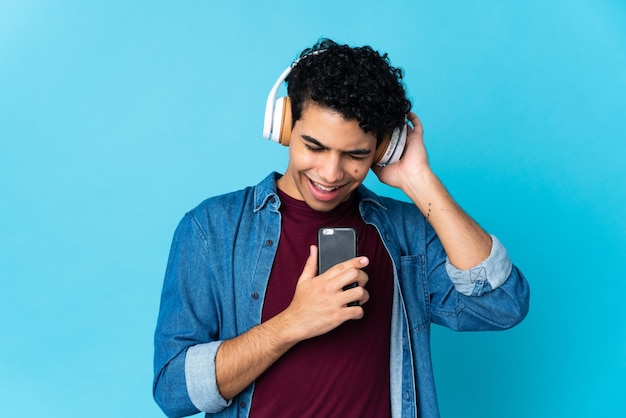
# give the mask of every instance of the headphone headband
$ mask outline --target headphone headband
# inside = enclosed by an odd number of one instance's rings
[[[263,134],[264,139],[265,138],[279,143],[280,131],[276,132],[276,128],[280,128],[280,125],[276,126],[272,123],[275,117],[276,107],[275,105],[277,93],[280,86],[290,72],[293,67],[298,61],[295,62],[295,63],[286,68],[275,83],[270,92],[266,104]]]
[[[286,104],[284,100],[278,99],[277,101],[277,93],[281,85],[285,80],[293,68],[301,61],[311,56],[317,55],[326,51],[326,49],[319,49],[311,52],[297,59],[288,67],[287,67],[279,77],[270,91],[266,104],[263,133],[263,137],[278,143],[282,143],[281,138],[282,127],[285,123],[275,123],[280,120],[279,118],[280,114],[288,111],[291,112],[291,109],[286,109]]]
[[[290,97],[282,97],[277,99],[277,94],[280,87],[294,67],[302,60],[310,56],[319,54],[327,50],[321,49],[309,53],[299,58],[283,71],[271,89],[267,99],[265,113],[263,132],[263,138],[288,146],[290,137],[292,121]],[[382,166],[394,163],[398,161],[402,155],[406,143],[407,129],[407,125],[405,124],[400,128],[396,128],[391,135],[383,140],[381,144],[377,147],[374,160],[376,165]]]

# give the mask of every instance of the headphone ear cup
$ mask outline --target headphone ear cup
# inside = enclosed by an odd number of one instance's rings
[[[392,135],[386,135],[376,149],[375,152],[374,159],[374,163],[378,165],[383,158],[387,150]]]
[[[281,97],[276,100],[273,115],[271,134],[271,140],[279,143],[288,147],[290,138],[292,122],[291,109],[291,105],[289,97]]]
[[[279,143],[285,146],[289,146],[290,140],[293,121],[292,120],[291,102],[289,96],[281,98],[283,101],[281,126],[279,138]]]
[[[382,140],[380,145],[377,148],[375,154],[374,163],[379,166],[383,166],[397,162],[402,156],[406,144],[407,130],[407,124],[404,124],[401,128],[397,128],[389,135]]]

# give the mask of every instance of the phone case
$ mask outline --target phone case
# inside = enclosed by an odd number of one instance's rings
[[[321,274],[333,266],[339,263],[357,256],[357,235],[354,228],[344,227],[329,227],[319,229],[318,234],[318,256],[319,266],[318,274]]]

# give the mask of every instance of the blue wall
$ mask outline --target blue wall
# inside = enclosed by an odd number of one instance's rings
[[[284,170],[287,150],[260,139],[265,98],[277,76],[301,50],[323,35],[350,44],[369,44],[389,53],[393,63],[405,69],[408,91],[423,122],[432,165],[461,205],[487,229],[498,234],[533,285],[531,312],[523,325],[503,333],[459,333],[433,328],[434,363],[443,417],[626,417],[626,219],[626,163],[626,4],[620,0],[540,1],[299,1],[295,2],[119,1],[108,2],[5,0],[0,3],[0,412],[1,416],[108,417],[162,416],[151,398],[152,334],[156,318],[161,282],[173,229],[184,212],[206,197],[258,182],[269,170]],[[403,197],[368,177],[367,184],[379,192]]]

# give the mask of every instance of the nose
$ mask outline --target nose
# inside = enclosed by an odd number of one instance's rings
[[[330,185],[336,184],[342,180],[344,173],[341,156],[336,153],[329,152],[321,158],[320,163],[318,167],[318,174],[321,180]]]

